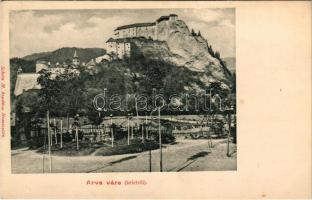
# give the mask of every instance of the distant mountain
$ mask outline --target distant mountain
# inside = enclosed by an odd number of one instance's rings
[[[64,47],[54,51],[48,52],[37,53],[29,55],[26,56],[21,59],[23,59],[27,61],[31,61],[44,60],[52,62],[50,63],[54,63],[58,62],[61,63],[67,60],[67,59],[71,60],[74,54],[74,53],[76,49],[79,58],[81,62],[87,62],[91,60],[92,59],[105,54],[106,52],[104,49],[100,48],[84,48],[68,47]]]
[[[227,68],[233,73],[236,72],[236,58],[234,57],[225,57],[227,58],[222,58],[222,61],[223,59],[226,63]]]

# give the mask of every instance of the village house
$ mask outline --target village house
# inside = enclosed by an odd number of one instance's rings
[[[33,89],[41,89],[40,83],[39,85],[37,81],[37,80],[40,75],[39,72],[44,69],[48,70],[52,73],[51,77],[53,78],[59,74],[64,73],[67,67],[71,67],[74,72],[78,73],[80,72],[76,69],[78,68],[80,64],[80,60],[78,56],[76,50],[75,52],[72,61],[72,62],[71,66],[67,66],[64,62],[63,65],[62,65],[57,62],[53,67],[50,62],[47,62],[43,60],[38,60],[36,63],[36,71],[33,73],[23,73],[22,69],[20,67],[17,72],[17,77],[14,90],[14,95],[17,96],[21,95],[24,91],[27,91]]]

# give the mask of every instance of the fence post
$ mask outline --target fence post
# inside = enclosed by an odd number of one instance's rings
[[[67,128],[66,132],[69,132],[69,114],[67,112]]]
[[[60,146],[62,149],[63,145],[62,139],[62,135],[63,127],[62,129],[63,124],[62,121],[63,121],[61,118],[60,125],[60,132],[61,130],[60,135]]]
[[[111,138],[111,140],[112,144],[111,144],[113,148],[114,146],[114,127],[112,127],[111,131],[112,129],[111,135],[112,133]]]
[[[57,133],[56,126],[57,128],[56,124],[56,120],[54,117],[54,124],[53,122],[54,126],[54,132],[55,140],[55,144],[58,144],[57,139]]]
[[[147,121],[147,114],[145,117],[145,123],[146,127],[145,125],[146,137],[148,140],[149,136],[148,138],[148,133],[147,124],[148,124]]]
[[[79,150],[79,141],[78,132],[78,128],[76,125],[76,131],[75,129],[76,135],[76,140],[77,150]]]
[[[129,119],[129,113],[128,116],[127,123],[128,121],[127,126],[128,138],[127,136],[128,141],[128,145],[130,145],[130,126],[129,128],[130,124]]]
[[[231,115],[229,111],[228,116],[228,127],[229,131],[228,129],[227,140],[227,156],[230,157],[230,146],[229,148],[230,138],[231,124]]]
[[[142,133],[142,143],[144,143],[144,123],[142,123],[142,131],[141,129]]]
[[[50,124],[52,124],[52,120],[49,120],[50,136],[51,146],[53,146],[53,134],[51,133],[51,129]]]
[[[152,172],[152,154],[151,153],[152,149],[151,140],[147,143],[149,143],[149,171]]]

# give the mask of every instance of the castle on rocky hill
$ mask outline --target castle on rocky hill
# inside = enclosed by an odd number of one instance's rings
[[[159,36],[164,35],[168,37],[169,32],[167,27],[173,22],[178,20],[178,16],[175,14],[171,14],[167,16],[162,16],[154,22],[144,23],[138,23],[126,25],[118,27],[114,30],[114,38],[107,39],[106,46],[106,50],[108,54],[115,54],[118,58],[122,59],[125,57],[130,56],[131,48],[131,44],[127,38],[143,37],[148,39],[159,40],[163,39]]]

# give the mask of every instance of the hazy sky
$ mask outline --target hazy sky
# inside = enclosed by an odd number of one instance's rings
[[[41,10],[11,11],[10,16],[10,57],[20,57],[34,53],[50,51],[63,47],[79,47],[83,48],[96,47],[104,48],[104,44],[109,37],[113,36],[113,31],[116,27],[132,23],[143,22],[153,22],[162,15],[167,15],[171,13],[176,13],[180,19],[184,20],[190,29],[194,29],[196,32],[200,30],[203,37],[205,37],[215,50],[220,51],[222,57],[235,57],[235,9],[230,8],[226,9],[144,9],[136,10],[132,9],[114,10]]]

